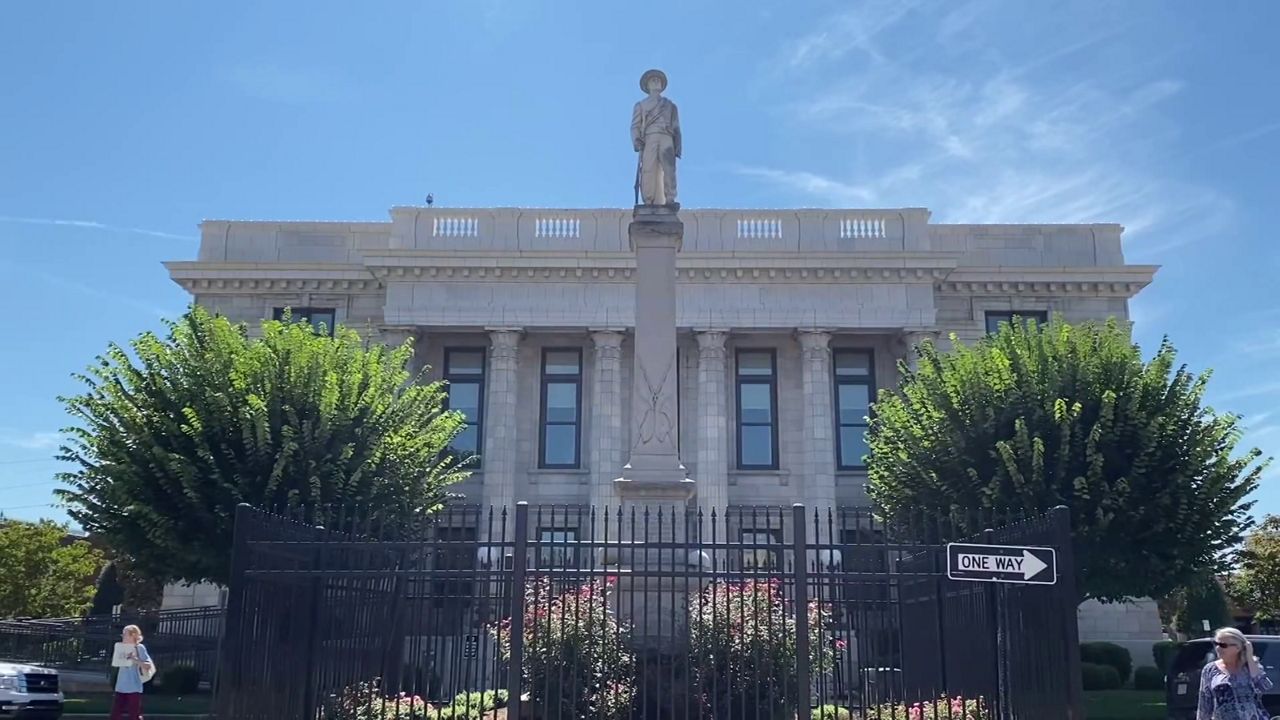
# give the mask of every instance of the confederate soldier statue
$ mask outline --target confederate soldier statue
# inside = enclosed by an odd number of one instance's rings
[[[673,102],[660,94],[667,88],[667,78],[661,70],[652,69],[645,72],[640,80],[641,89],[649,96],[635,104],[631,127],[633,146],[636,152],[640,153],[637,172],[637,205],[642,197],[644,205],[676,205],[676,159],[682,156],[682,144],[677,107]]]

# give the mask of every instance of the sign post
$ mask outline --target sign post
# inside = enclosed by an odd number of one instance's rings
[[[947,545],[948,567],[948,578],[957,581],[1044,585],[1055,585],[1058,579],[1056,553],[1053,548],[1037,547],[952,543]]]

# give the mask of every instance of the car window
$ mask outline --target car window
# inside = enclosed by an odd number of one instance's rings
[[[1216,654],[1212,645],[1207,642],[1191,642],[1182,647],[1171,666],[1171,676],[1184,680],[1198,681],[1201,670],[1208,663],[1216,659]],[[1254,641],[1254,651],[1269,677],[1277,687],[1276,691],[1280,691],[1280,650],[1274,650],[1279,641]]]

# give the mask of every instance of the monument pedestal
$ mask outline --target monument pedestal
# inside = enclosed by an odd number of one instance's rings
[[[627,233],[636,256],[634,362],[630,457],[614,486],[623,514],[619,551],[612,560],[619,566],[617,609],[620,617],[635,628],[635,635],[645,648],[665,652],[680,647],[686,636],[686,605],[690,595],[702,589],[698,571],[705,561],[701,554],[682,548],[695,532],[689,505],[697,489],[679,458],[676,386],[676,256],[682,245],[683,224],[677,216],[679,205],[637,205]]]

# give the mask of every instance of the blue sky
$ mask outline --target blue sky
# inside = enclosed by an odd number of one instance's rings
[[[686,136],[680,199],[688,207],[927,206],[941,222],[1120,222],[1130,262],[1162,264],[1157,280],[1133,305],[1139,341],[1152,349],[1168,333],[1192,369],[1215,368],[1210,403],[1246,416],[1248,442],[1280,455],[1280,306],[1268,276],[1280,268],[1273,215],[1280,192],[1280,94],[1276,93],[1280,4],[1168,2],[669,2],[408,2],[138,3],[7,2],[0,5],[0,297],[8,321],[0,353],[0,511],[14,517],[66,517],[50,504],[57,432],[67,421],[55,396],[77,390],[72,377],[111,341],[124,341],[182,311],[187,298],[166,276],[161,260],[195,258],[197,223],[204,218],[381,220],[392,205],[418,203],[430,191],[441,205],[619,207],[630,203],[633,162],[626,131],[640,73],[653,65],[667,70]],[[1280,473],[1273,472],[1258,494],[1259,510],[1280,512]]]

